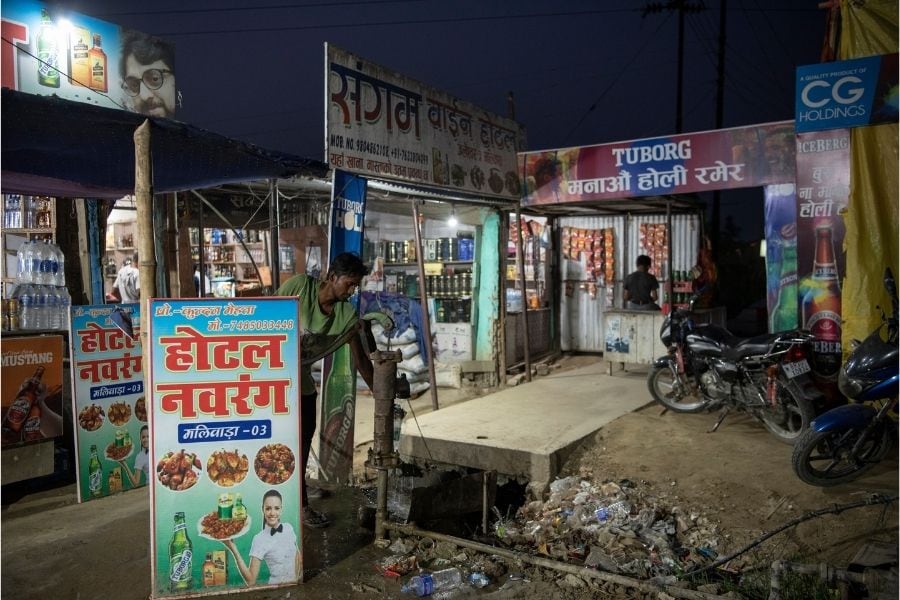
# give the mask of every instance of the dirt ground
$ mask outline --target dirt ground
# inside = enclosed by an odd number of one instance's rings
[[[897,455],[859,481],[828,490],[811,487],[794,477],[790,464],[791,448],[775,440],[763,427],[743,415],[730,415],[716,433],[705,433],[715,420],[716,414],[662,414],[659,407],[651,403],[640,410],[617,419],[585,441],[565,462],[561,476],[574,475],[598,482],[630,480],[641,493],[654,496],[659,502],[707,517],[719,537],[718,555],[726,554],[810,511],[860,501],[874,494],[898,495]],[[138,600],[149,596],[149,513],[144,489],[80,505],[74,504],[74,486],[38,493],[9,504],[4,500],[2,519],[2,598],[112,598]],[[250,600],[303,597],[348,600],[359,598],[410,598],[400,592],[400,581],[380,575],[375,566],[392,552],[375,547],[371,530],[359,524],[356,511],[365,501],[359,488],[339,488],[316,506],[336,517],[332,528],[304,532],[305,583],[298,587],[239,595]],[[778,534],[734,562],[747,571],[768,566],[775,557],[845,567],[862,545],[874,540],[898,545],[898,509],[895,503],[887,507],[870,506],[815,518]],[[666,598],[657,594],[631,594],[618,587],[587,585],[583,578],[514,563],[507,573],[522,573],[529,581],[500,580],[481,590],[466,588],[432,597],[494,599]],[[559,369],[575,368],[597,357],[569,357],[560,361]],[[455,394],[455,402],[484,392],[473,388]],[[463,569],[479,556],[469,551]],[[359,445],[357,456],[365,456],[365,444]]]

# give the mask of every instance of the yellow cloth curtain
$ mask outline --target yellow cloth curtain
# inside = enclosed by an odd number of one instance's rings
[[[850,350],[850,339],[864,339],[880,322],[880,316],[874,308],[877,303],[890,312],[890,303],[883,285],[884,267],[891,267],[896,278],[900,278],[898,266],[898,124],[852,128],[851,133],[851,167],[849,204],[844,218],[846,229],[844,244],[846,255],[846,274],[842,288],[842,346],[845,359]],[[898,0],[841,0],[842,29],[839,52],[840,60],[898,52]]]

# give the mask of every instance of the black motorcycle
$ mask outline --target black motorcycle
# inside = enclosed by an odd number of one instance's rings
[[[699,295],[695,293],[686,309],[673,310],[665,319],[660,331],[660,339],[668,349],[668,354],[656,360],[649,373],[648,382],[649,391],[656,401],[673,412],[692,413],[719,408],[723,411],[710,431],[716,431],[732,409],[748,412],[781,441],[792,445],[808,427],[814,416],[815,404],[822,398],[809,375],[811,371],[809,359],[813,352],[813,336],[806,331],[794,330],[743,339],[716,325],[694,325],[692,308]]]
[[[811,485],[827,487],[851,481],[866,472],[886,456],[891,449],[897,426],[889,414],[896,409],[898,397],[898,301],[896,285],[891,270],[885,269],[884,284],[891,298],[893,315],[889,318],[882,312],[882,324],[862,342],[854,340],[855,345],[840,371],[838,380],[839,390],[854,403],[837,407],[817,417],[795,446],[791,463],[798,478]],[[878,409],[865,402],[882,401]]]

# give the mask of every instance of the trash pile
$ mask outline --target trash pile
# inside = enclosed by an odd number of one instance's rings
[[[463,549],[450,542],[435,541],[427,537],[398,537],[387,549],[391,554],[378,562],[375,567],[385,577],[404,581],[402,592],[421,596],[458,587],[481,589],[493,584],[500,590],[510,587],[509,582],[527,581],[525,574],[517,572],[509,573],[506,562],[498,556],[485,556],[473,551]],[[428,581],[429,576],[434,581]]]
[[[553,481],[547,499],[528,502],[511,518],[502,516],[495,508],[494,532],[500,543],[511,549],[640,579],[669,576],[709,564],[718,556],[719,536],[717,525],[697,512],[667,505],[659,498],[640,490],[629,480],[597,484],[573,476]]]

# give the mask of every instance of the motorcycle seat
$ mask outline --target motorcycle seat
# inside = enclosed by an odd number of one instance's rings
[[[766,353],[770,347],[772,342],[779,335],[775,334],[766,334],[745,339],[735,338],[735,344],[730,344],[726,351],[728,357],[736,360],[755,355],[761,355]]]

